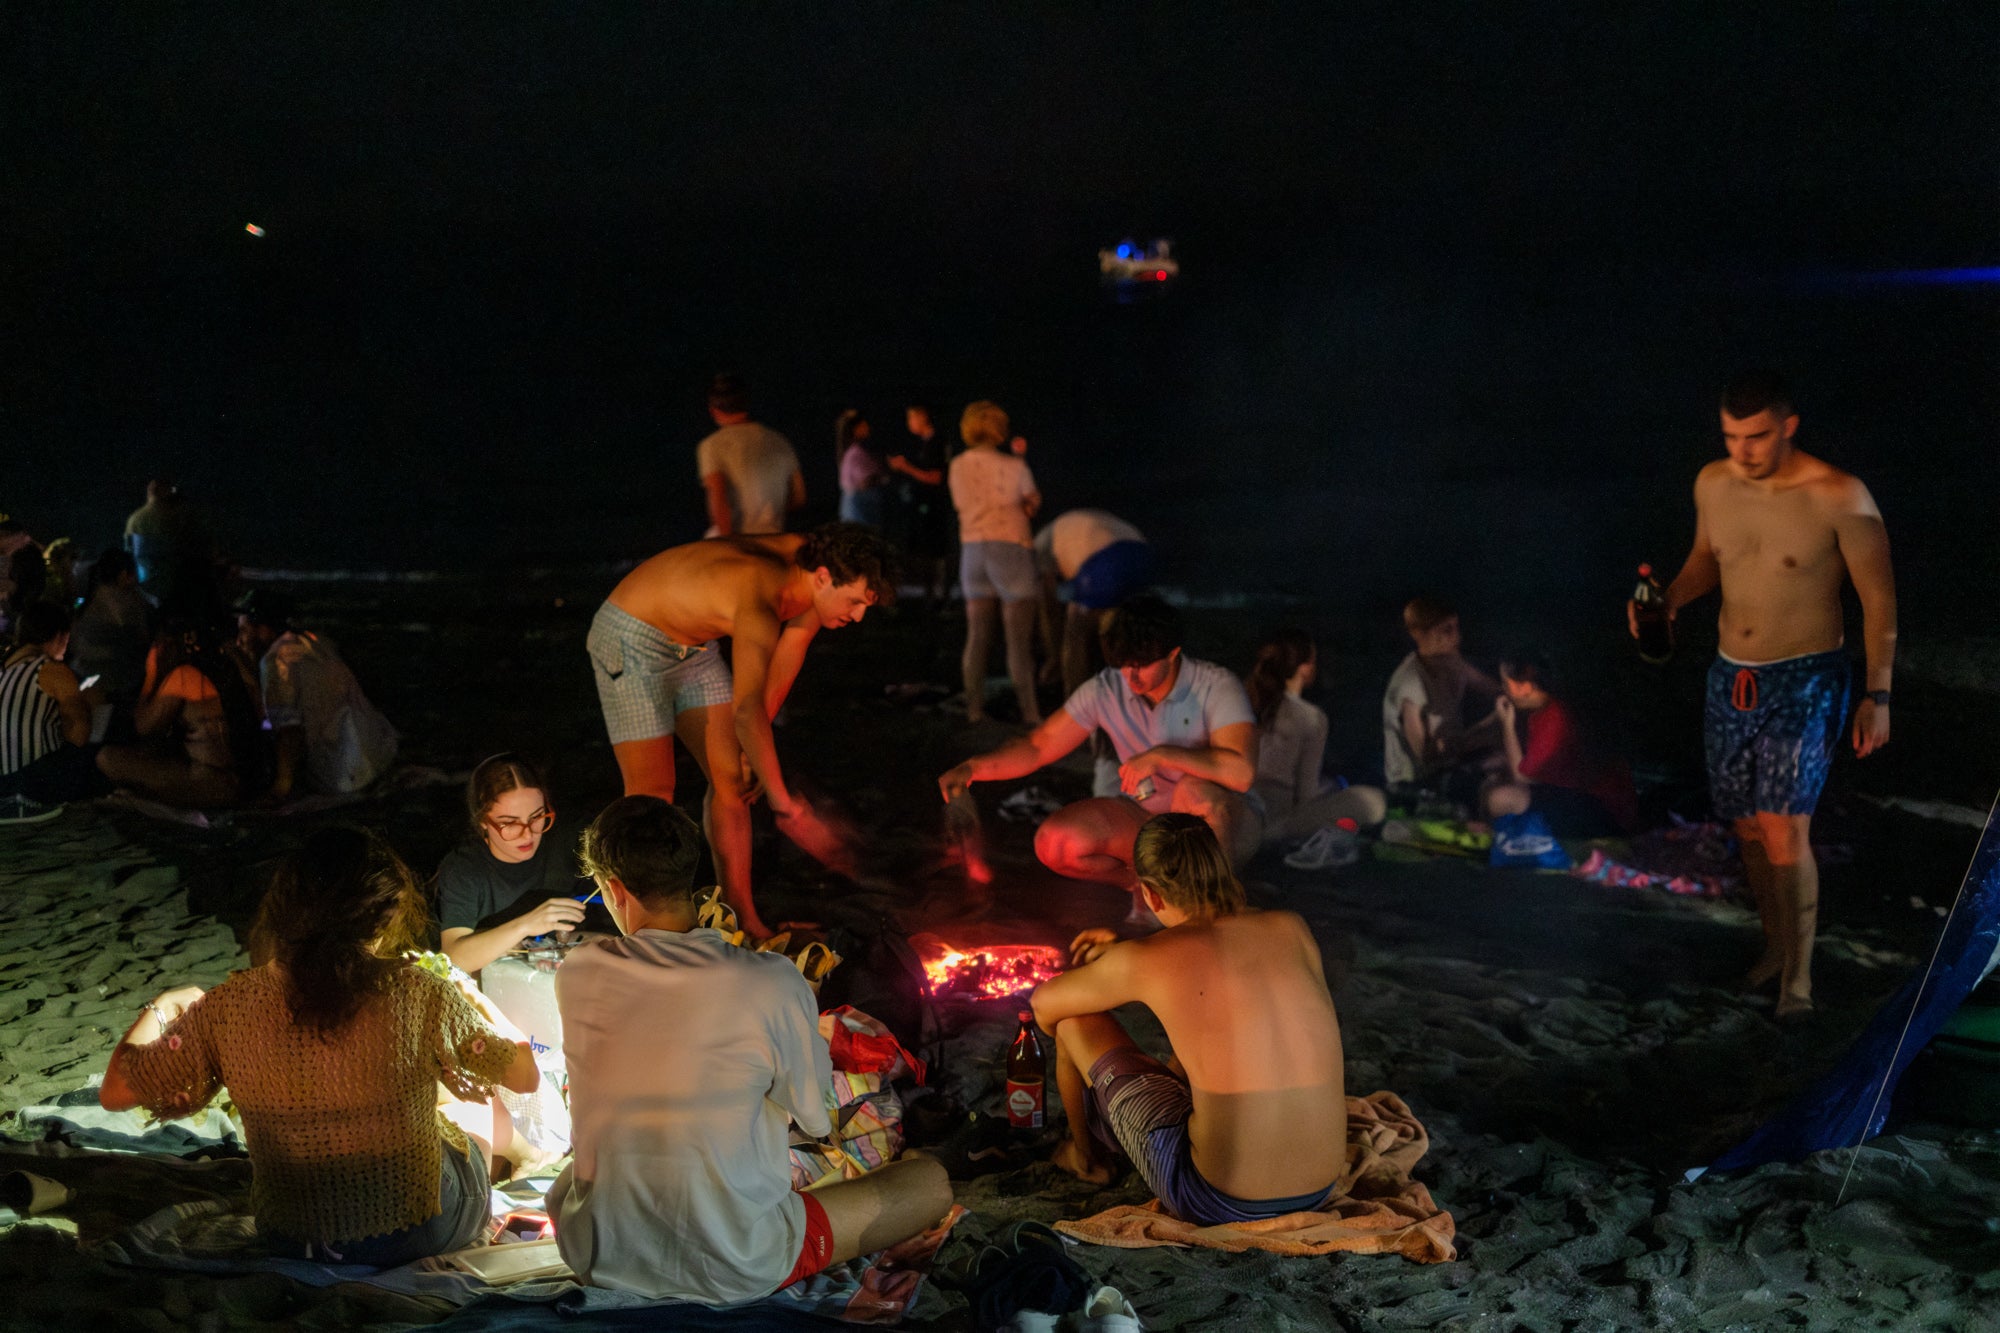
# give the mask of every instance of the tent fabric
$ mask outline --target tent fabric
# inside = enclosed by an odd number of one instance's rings
[[[1797,1160],[1823,1149],[1854,1146],[1882,1131],[1897,1083],[1907,1066],[1942,1028],[1990,969],[2000,945],[2000,803],[1989,814],[1957,903],[1945,924],[1932,967],[1913,976],[1879,1011],[1837,1066],[1743,1142],[1717,1160],[1711,1170],[1737,1169],[1780,1160]]]

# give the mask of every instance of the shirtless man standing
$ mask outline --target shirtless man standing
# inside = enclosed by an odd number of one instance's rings
[[[1273,1217],[1323,1207],[1346,1167],[1346,1116],[1341,1039],[1318,948],[1302,918],[1285,911],[1250,911],[1213,830],[1194,815],[1168,813],[1142,827],[1134,849],[1141,890],[1167,929],[1142,940],[1115,942],[1109,930],[1086,931],[1071,945],[1075,968],[1036,988],[1031,1000],[1038,1024],[1056,1040],[1058,1084],[1071,1135],[1053,1157],[1059,1167],[1095,1184],[1112,1179],[1106,1148],[1122,1149],[1167,1209],[1183,1220],[1205,1226]],[[1130,1002],[1144,1003],[1159,1018],[1174,1052],[1174,1065],[1164,1065],[1140,1051],[1110,1011]]]
[[[776,754],[771,721],[785,701],[817,632],[861,621],[868,607],[894,598],[886,545],[876,533],[858,525],[835,522],[806,535],[783,534],[712,539],[672,548],[640,564],[615,588],[594,619],[587,643],[606,724],[627,795],[652,794],[671,801],[675,785],[674,741],[677,736],[709,779],[703,822],[725,898],[745,931],[759,939],[769,935],[751,900],[749,802],[764,794],[786,835],[825,861],[830,839],[807,805],[787,788]],[[722,662],[718,641],[732,640],[733,669]]]
[[[1717,815],[1733,821],[1762,920],[1764,952],[1745,980],[1753,988],[1779,981],[1778,1017],[1786,1018],[1811,1012],[1811,956],[1817,923],[1818,875],[1809,840],[1809,822],[1826,777],[1848,702],[1852,667],[1843,649],[1842,581],[1852,579],[1863,611],[1867,691],[1855,711],[1850,735],[1857,756],[1866,756],[1888,742],[1897,610],[1886,529],[1871,494],[1860,480],[1795,447],[1796,417],[1788,389],[1777,375],[1760,371],[1732,380],[1721,398],[1721,428],[1728,457],[1705,466],[1694,485],[1697,527],[1691,552],[1665,596],[1668,615],[1720,586],[1719,657],[1709,670],[1704,719],[1710,790]],[[1636,637],[1636,608],[1627,607]]]

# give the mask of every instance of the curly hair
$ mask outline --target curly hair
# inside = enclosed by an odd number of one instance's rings
[[[1157,815],[1140,828],[1134,847],[1134,869],[1141,884],[1158,894],[1168,904],[1198,921],[1234,915],[1245,907],[1245,894],[1211,826],[1202,818],[1184,812]]]
[[[651,903],[666,903],[690,895],[703,837],[691,817],[657,796],[630,795],[613,802],[597,816],[583,834],[579,855],[584,871],[600,884],[616,878],[633,895]]]
[[[866,525],[847,522],[831,522],[808,533],[794,557],[798,566],[807,570],[827,568],[837,586],[864,580],[878,607],[892,606],[896,598],[897,580],[894,550],[878,532]]]
[[[400,953],[420,942],[429,929],[422,892],[409,869],[383,840],[365,829],[334,825],[314,832],[278,866],[251,931],[253,943],[265,947],[284,972],[287,1001],[295,1024],[327,1038],[343,1028],[401,965]]]

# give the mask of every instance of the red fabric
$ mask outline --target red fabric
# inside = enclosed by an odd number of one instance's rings
[[[806,1228],[800,1255],[792,1270],[778,1285],[781,1290],[816,1274],[827,1266],[832,1252],[833,1240],[830,1222],[822,1204],[811,1193],[800,1193],[806,1214]]]
[[[919,1087],[924,1085],[927,1072],[926,1062],[907,1052],[893,1034],[873,1018],[847,1005],[822,1014],[820,1028],[828,1037],[831,1064],[835,1070],[850,1073],[879,1073],[885,1083],[891,1082],[907,1070]]]
[[[1522,776],[1532,782],[1582,791],[1598,799],[1621,827],[1629,829],[1637,823],[1637,801],[1629,767],[1625,762],[1596,755],[1586,744],[1573,712],[1561,701],[1552,697],[1545,706],[1527,715],[1524,755],[1519,767]]]

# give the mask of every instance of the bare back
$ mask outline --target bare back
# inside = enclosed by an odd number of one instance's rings
[[[780,621],[798,613],[802,607],[779,605],[794,568],[793,557],[804,539],[801,535],[775,534],[708,539],[672,548],[641,563],[620,582],[607,599],[612,605],[655,627],[676,643],[693,646],[732,635],[739,607],[749,598],[765,603]]]
[[[1184,924],[1133,945],[1138,996],[1157,1016],[1187,1074],[1194,1104],[1189,1129],[1195,1166],[1214,1187],[1242,1199],[1286,1198],[1324,1188],[1344,1171],[1346,1127],[1342,1050],[1338,1023],[1316,944],[1302,919],[1288,911],[1247,912],[1207,924]]]
[[[1881,521],[1871,496],[1856,478],[1810,455],[1796,452],[1780,475],[1765,481],[1744,480],[1726,459],[1709,464],[1699,475],[1695,489],[1698,520],[1719,571],[1722,602],[1719,620],[1719,649],[1735,661],[1759,663],[1836,649],[1843,643],[1842,583],[1849,573],[1849,555],[1843,551],[1842,527]]]

